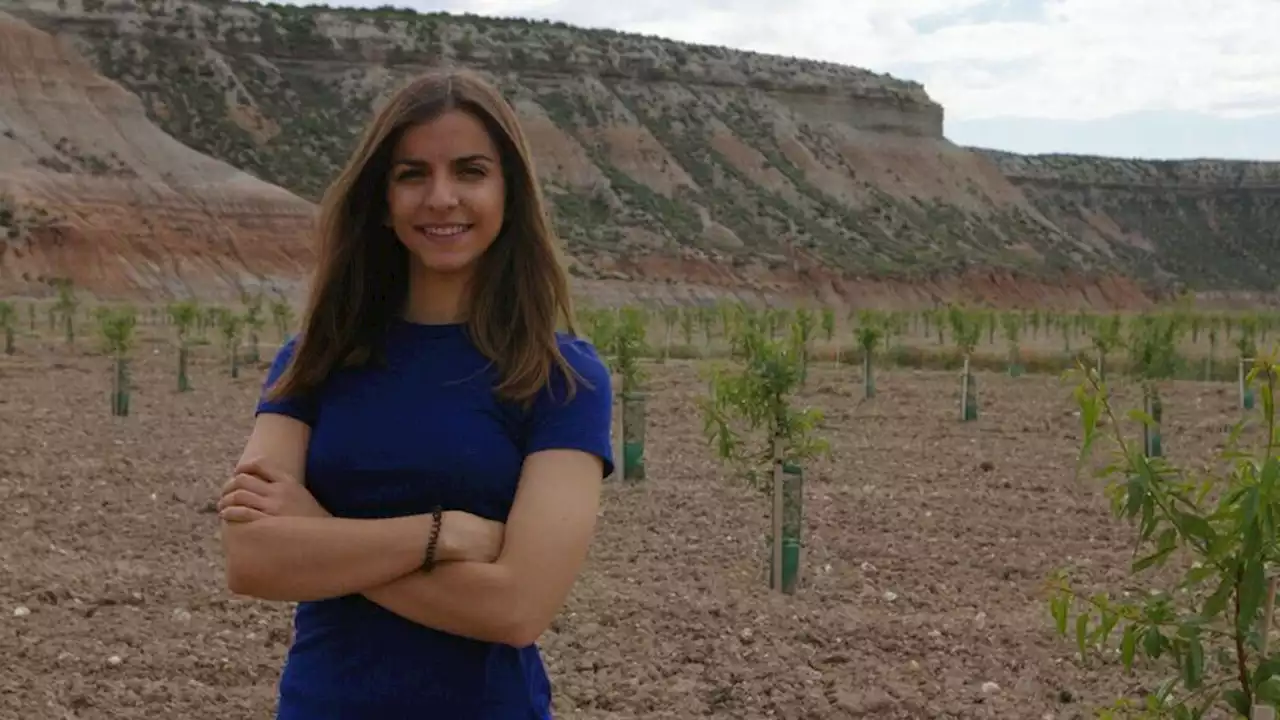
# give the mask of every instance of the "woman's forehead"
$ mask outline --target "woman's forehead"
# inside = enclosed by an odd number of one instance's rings
[[[486,158],[495,162],[499,159],[497,146],[484,124],[470,113],[458,110],[449,110],[438,117],[406,128],[392,152],[393,160],[410,160],[426,163],[450,163],[467,158]]]

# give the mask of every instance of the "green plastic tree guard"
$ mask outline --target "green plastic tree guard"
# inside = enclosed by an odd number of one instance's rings
[[[189,379],[188,371],[189,361],[189,349],[184,345],[179,348],[178,387],[178,392],[186,392],[192,389]]]
[[[1156,390],[1152,388],[1144,397],[1145,411],[1154,421],[1152,425],[1144,427],[1144,445],[1146,456],[1152,458],[1162,456],[1162,441],[1161,434],[1162,412],[1162,403]]]
[[[644,449],[645,437],[645,393],[632,391],[622,394],[623,406],[622,428],[623,438],[623,479],[627,481],[640,481],[645,479]]]
[[[979,410],[977,395],[977,388],[976,377],[970,372],[966,372],[962,379],[962,421],[973,421],[977,419]]]
[[[123,417],[129,415],[129,381],[128,360],[119,356],[116,361],[115,374],[111,399],[111,407],[112,415]]]

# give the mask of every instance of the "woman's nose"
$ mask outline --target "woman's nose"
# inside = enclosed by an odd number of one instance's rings
[[[447,176],[442,174],[431,181],[424,198],[425,204],[432,209],[451,208],[458,204],[458,196],[454,185]]]

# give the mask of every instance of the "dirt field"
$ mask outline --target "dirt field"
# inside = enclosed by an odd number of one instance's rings
[[[608,486],[602,523],[588,567],[555,627],[541,642],[555,684],[559,718],[960,718],[1072,718],[1137,685],[1110,669],[1082,670],[1073,662],[1071,643],[1053,637],[1042,590],[1045,576],[1064,562],[1085,563],[1096,578],[1126,576],[1129,531],[1110,519],[1095,482],[1070,477],[1080,434],[1067,386],[1050,376],[981,376],[982,414],[977,423],[958,423],[955,374],[881,371],[878,398],[863,404],[857,369],[816,368],[806,398],[826,409],[835,458],[807,470],[807,563],[799,594],[788,599],[768,592],[757,551],[767,524],[767,501],[729,482],[704,444],[693,400],[705,387],[694,365],[675,361],[653,369],[647,482],[638,487]],[[131,418],[113,419],[108,414],[109,361],[50,342],[0,359],[0,651],[0,718],[178,718],[192,720],[272,717],[274,689],[290,632],[290,607],[229,596],[224,588],[212,500],[244,442],[263,369],[250,367],[235,381],[207,354],[191,369],[195,392],[176,394],[172,349],[149,345],[139,349]],[[1166,397],[1165,444],[1175,459],[1205,458],[1235,415],[1233,385],[1175,384]]]

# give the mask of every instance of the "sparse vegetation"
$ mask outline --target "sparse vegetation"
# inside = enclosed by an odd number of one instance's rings
[[[1280,265],[1280,202],[1266,195],[1243,203],[1230,197],[1192,202],[1173,190],[1158,197],[1119,190],[1082,194],[1040,182],[1022,187],[1039,212],[1057,225],[1046,225],[1022,207],[969,210],[972,199],[988,193],[968,177],[952,197],[922,199],[897,189],[913,182],[904,169],[876,179],[837,149],[846,140],[797,114],[788,97],[863,92],[891,99],[900,112],[871,118],[876,126],[930,132],[934,106],[919,86],[861,70],[673,43],[660,39],[520,20],[388,10],[251,5],[243,17],[218,10],[203,15],[195,39],[181,33],[195,24],[153,3],[140,11],[153,29],[143,42],[103,26],[83,37],[103,72],[140,96],[162,128],[185,144],[316,201],[348,154],[375,100],[423,66],[450,59],[494,71],[506,92],[541,107],[582,154],[582,160],[539,162],[558,226],[575,255],[628,257],[632,232],[660,240],[664,254],[690,247],[732,264],[741,275],[784,269],[803,255],[833,270],[919,280],[972,267],[1043,277],[1113,271],[1150,280],[1167,270],[1198,286],[1272,288],[1265,268]],[[1060,176],[1086,182],[1095,163],[1110,181],[1145,183],[1148,175],[1139,165],[1109,167],[1090,159],[1024,157],[987,153],[1014,180]],[[1153,253],[1126,242],[1110,242],[1104,250],[1071,235],[1083,212],[1099,214],[1160,244]],[[122,163],[62,138],[51,163],[95,174],[125,172]],[[913,164],[928,178],[962,176],[966,171],[923,152]],[[313,64],[279,61],[301,57],[342,69],[343,58],[362,58],[333,76],[316,74]],[[388,73],[370,76],[360,64],[370,51],[387,55]],[[358,33],[328,36],[332,15],[366,28]],[[591,75],[590,83],[546,82],[546,77]],[[574,274],[591,276],[592,262],[576,263]],[[854,101],[845,111],[855,123],[862,107]],[[1187,178],[1160,172],[1173,184]],[[581,181],[594,175],[608,182]]]

